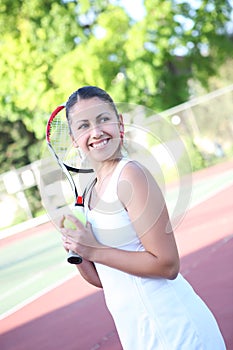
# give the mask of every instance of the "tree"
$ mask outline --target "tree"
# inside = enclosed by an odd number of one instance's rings
[[[9,137],[12,148],[14,142],[23,149],[14,163],[16,167],[38,158],[40,148],[35,146],[39,140],[44,139],[46,121],[50,112],[60,103],[64,102],[71,93],[80,86],[86,84],[97,85],[109,91],[116,101],[144,104],[158,112],[183,102],[189,98],[190,92],[189,83],[191,79],[199,81],[207,86],[209,76],[213,75],[226,58],[232,56],[232,39],[227,28],[232,10],[229,0],[201,0],[194,2],[175,0],[171,1],[145,0],[144,4],[146,11],[141,20],[135,21],[125,10],[119,1],[99,0],[66,0],[61,1],[45,0],[2,0],[0,7],[0,33],[1,37],[0,72],[1,85],[0,102],[1,107],[0,118],[2,125],[7,125],[9,134],[13,133],[14,126],[19,125],[26,134],[27,146],[20,145],[19,138]]]
[[[232,47],[233,32],[229,33],[227,27],[231,20],[232,12],[232,7],[230,1],[222,1],[202,0],[195,2],[172,0],[174,1],[145,0],[146,15],[140,23],[136,23],[134,31],[138,30],[138,36],[132,35],[132,40],[136,41],[135,38],[142,37],[138,44],[134,42],[131,46],[131,42],[128,43],[128,51],[131,52],[129,72],[133,69],[133,72],[128,74],[132,77],[132,83],[138,86],[138,77],[141,77],[139,84],[150,76],[150,83],[144,84],[143,88],[140,87],[136,94],[140,98],[139,102],[145,103],[158,111],[163,110],[184,102],[189,98],[190,93],[189,86],[189,82],[191,78],[199,81],[206,87],[208,86],[209,77],[214,75],[225,61],[226,57],[231,57],[233,45]],[[142,69],[138,69],[139,64]],[[135,47],[134,51],[131,47]],[[142,92],[144,96],[142,100]]]

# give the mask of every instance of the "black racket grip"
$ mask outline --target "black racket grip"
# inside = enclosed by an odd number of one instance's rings
[[[67,260],[70,264],[78,264],[82,263],[82,257],[81,257],[76,253],[70,250],[68,253]]]

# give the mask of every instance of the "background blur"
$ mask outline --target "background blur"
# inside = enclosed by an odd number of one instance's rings
[[[152,111],[149,119],[152,126],[157,113],[173,126],[185,143],[191,163],[191,172],[231,158],[233,154],[232,138],[233,134],[233,0],[196,0],[188,1],[176,0],[164,1],[154,0],[136,1],[98,0],[62,1],[40,0],[2,0],[0,6],[0,124],[0,201],[1,229],[38,217],[42,218],[45,213],[41,200],[39,189],[41,181],[41,172],[48,173],[48,187],[52,176],[53,180],[60,176],[50,163],[40,163],[45,153],[45,127],[49,115],[56,106],[64,102],[73,91],[83,85],[96,85],[108,91],[116,102],[121,102],[144,106]],[[169,170],[169,180],[173,181],[171,168]],[[143,119],[149,117],[145,112]]]

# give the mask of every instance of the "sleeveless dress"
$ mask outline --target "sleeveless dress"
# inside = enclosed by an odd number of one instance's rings
[[[103,287],[106,304],[114,320],[121,343],[124,350],[226,350],[223,339],[215,319],[210,310],[194,291],[188,282],[179,273],[175,280],[168,280],[164,278],[154,278],[138,277],[101,264],[94,263]],[[91,209],[88,202],[85,207],[87,219],[92,225],[93,232],[99,242],[112,247],[129,251],[143,251],[144,249],[131,223],[127,213],[117,196],[117,185],[119,177],[123,168],[130,160],[122,159],[117,165],[108,184],[101,201],[95,208]]]

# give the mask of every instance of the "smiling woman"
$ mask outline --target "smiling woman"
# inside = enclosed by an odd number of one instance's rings
[[[93,163],[94,167],[98,166],[97,161],[111,158],[114,159],[122,157],[121,150],[121,142],[123,135],[123,123],[122,116],[118,114],[117,110],[110,96],[106,92],[105,94],[99,89],[95,87],[91,89],[82,88],[71,95],[66,105],[66,113],[69,124],[71,138],[75,147],[79,147],[88,159]]]
[[[84,203],[87,224],[83,225],[77,218],[68,216],[75,226],[75,229],[65,228],[61,221],[60,228],[63,236],[64,248],[75,252],[84,259],[77,267],[82,277],[95,286],[103,288],[107,306],[113,317],[124,350],[160,349],[167,350],[189,349],[224,350],[225,345],[215,319],[209,309],[179,272],[179,258],[173,230],[162,193],[154,178],[148,170],[138,162],[122,157],[123,117],[117,111],[113,101],[107,93],[98,87],[86,86],[73,93],[66,104],[66,115],[74,147],[79,147],[94,167],[96,177],[87,188]]]

